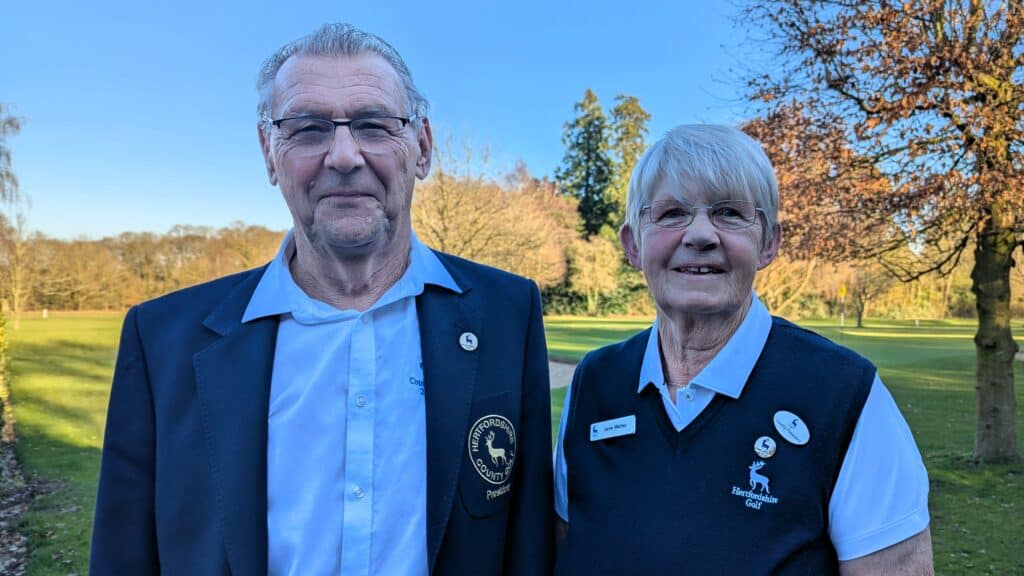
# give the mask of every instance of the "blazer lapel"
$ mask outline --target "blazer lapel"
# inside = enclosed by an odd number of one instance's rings
[[[234,574],[267,574],[266,450],[268,403],[278,322],[277,317],[268,317],[241,324],[241,317],[262,274],[261,270],[242,282],[204,322],[205,326],[223,337],[193,356],[193,361],[204,432],[218,503],[217,515],[221,524],[228,560]]]
[[[427,537],[429,570],[433,570],[455,498],[460,466],[466,445],[466,436],[477,371],[477,352],[464,349],[460,344],[460,338],[466,331],[478,336],[480,316],[473,306],[468,284],[457,276],[449,265],[449,270],[464,291],[461,295],[429,284],[417,301],[417,308],[424,370],[427,440]]]

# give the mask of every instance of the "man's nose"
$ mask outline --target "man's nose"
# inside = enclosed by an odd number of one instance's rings
[[[354,138],[348,125],[335,126],[333,141],[325,156],[324,165],[340,172],[347,173],[366,164],[360,145]]]

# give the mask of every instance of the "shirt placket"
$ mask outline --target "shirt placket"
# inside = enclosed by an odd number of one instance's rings
[[[375,332],[372,313],[367,311],[359,317],[353,330],[351,343],[349,363],[346,435],[346,459],[345,472],[346,492],[343,522],[341,575],[369,575],[372,526],[373,489],[374,396],[376,373]]]

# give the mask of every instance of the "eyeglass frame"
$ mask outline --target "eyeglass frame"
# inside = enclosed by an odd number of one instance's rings
[[[361,150],[365,150],[365,146],[359,140],[352,131],[351,126],[353,122],[358,122],[366,120],[383,119],[388,119],[399,120],[402,124],[400,130],[403,130],[411,124],[423,117],[418,114],[413,114],[409,117],[405,117],[383,114],[375,114],[357,118],[345,119],[335,119],[309,115],[293,116],[275,119],[272,119],[267,116],[263,116],[262,120],[279,130],[282,122],[293,120],[314,120],[331,123],[334,128],[329,142],[324,150],[317,153],[324,153],[328,151],[333,144],[336,134],[337,128],[341,126],[347,126],[354,140],[359,146]]]
[[[684,224],[670,226],[657,223],[650,216],[647,220],[656,227],[663,229],[668,229],[679,230],[687,228],[692,224],[700,210],[703,209],[707,215],[709,222],[715,228],[721,230],[735,231],[748,229],[753,226],[758,220],[757,216],[759,212],[767,217],[767,213],[754,202],[746,200],[725,199],[714,202],[709,205],[705,204],[698,204],[674,200],[661,200],[644,205],[640,208],[639,213],[642,219],[645,211],[649,214],[652,207],[656,204],[671,202],[693,209],[693,212],[688,222]],[[724,227],[716,225],[712,217],[712,210],[717,205],[734,202],[753,206],[754,210],[753,216],[749,222],[743,220],[746,224],[740,227]]]

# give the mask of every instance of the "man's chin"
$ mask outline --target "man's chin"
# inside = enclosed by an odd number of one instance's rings
[[[353,223],[336,223],[321,230],[314,230],[314,244],[318,244],[331,251],[341,251],[348,252],[354,255],[373,252],[383,247],[387,242],[386,226],[379,222],[369,223],[364,221]]]

